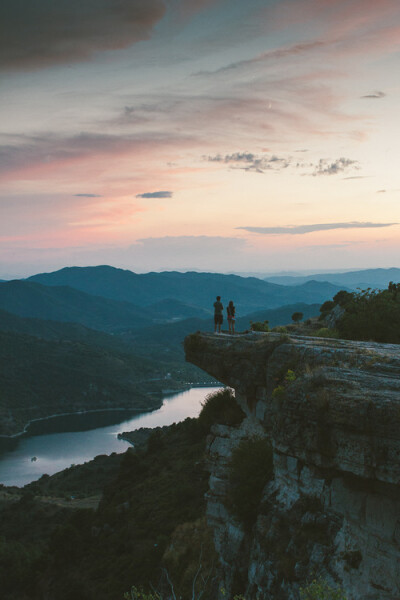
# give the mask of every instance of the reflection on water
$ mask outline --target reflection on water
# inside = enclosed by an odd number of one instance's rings
[[[188,417],[197,417],[205,396],[218,388],[210,387],[208,388],[194,388],[165,398],[161,408],[152,412],[128,417],[125,412],[119,414],[120,421],[116,424],[116,411],[111,411],[106,425],[87,431],[76,431],[79,426],[78,422],[81,417],[87,428],[87,414],[75,415],[73,421],[73,431],[38,435],[38,427],[47,428],[56,426],[60,428],[65,418],[63,430],[71,426],[70,417],[60,417],[36,423],[33,437],[20,438],[16,448],[0,456],[0,482],[8,486],[13,485],[22,486],[38,478],[45,473],[51,475],[74,464],[82,464],[100,454],[120,453],[126,450],[131,444],[117,438],[118,434],[124,431],[130,431],[144,427],[153,427],[167,425],[181,421]],[[107,417],[107,413],[102,413],[101,418]]]

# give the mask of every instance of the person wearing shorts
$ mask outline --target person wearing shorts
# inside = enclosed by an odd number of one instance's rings
[[[220,333],[221,331],[221,326],[223,322],[223,306],[221,302],[221,298],[222,297],[218,296],[216,298],[216,302],[214,302],[214,331]]]
[[[235,307],[232,300],[228,303],[227,310],[227,317],[229,329],[229,333],[234,334],[235,332]]]

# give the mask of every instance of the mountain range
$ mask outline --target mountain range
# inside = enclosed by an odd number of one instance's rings
[[[22,317],[45,319],[64,322],[75,322],[94,329],[111,332],[115,332],[126,329],[137,329],[157,323],[182,319],[195,316],[206,317],[210,312],[198,307],[190,306],[176,299],[169,299],[161,300],[149,307],[137,306],[130,302],[115,300],[87,293],[66,285],[54,287],[37,283],[33,281],[14,280],[7,282],[0,283],[0,309],[6,310]]]
[[[267,276],[264,280],[271,283],[288,286],[296,286],[303,285],[310,281],[323,282],[327,282],[354,290],[358,288],[365,289],[369,287],[382,289],[387,287],[389,281],[400,282],[400,268],[393,268],[385,269],[379,268],[377,269],[370,269],[340,273],[323,273],[304,276],[281,275],[273,276]]]
[[[242,315],[259,310],[275,308],[285,305],[301,302],[309,304],[322,302],[333,297],[342,287],[326,282],[308,281],[296,287],[275,284],[252,277],[245,277],[212,273],[181,272],[168,272],[139,274],[108,266],[99,266],[95,267],[68,267],[55,272],[39,274],[31,277],[26,281],[47,286],[67,286],[92,295],[122,302],[128,302],[140,307],[150,307],[159,302],[173,299],[190,306],[210,311],[216,296],[220,295],[226,305],[231,298]]]
[[[66,268],[52,273],[36,275],[28,279],[0,282],[0,432],[7,435],[21,430],[29,420],[47,415],[88,409],[154,405],[154,393],[160,393],[164,388],[181,389],[189,382],[204,381],[204,374],[184,360],[182,341],[187,334],[197,330],[213,330],[213,303],[217,294],[222,296],[224,305],[233,298],[237,309],[237,331],[248,329],[251,321],[269,320],[271,326],[289,323],[294,312],[302,312],[305,318],[318,315],[320,304],[335,295],[340,288],[332,283],[309,281],[299,286],[279,285],[251,277],[205,273],[189,273],[167,272],[141,275],[107,266],[81,268]]]

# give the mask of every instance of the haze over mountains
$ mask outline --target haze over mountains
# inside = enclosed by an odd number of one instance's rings
[[[294,285],[296,286],[304,284],[310,281],[319,281],[329,282],[336,285],[347,287],[354,290],[358,288],[365,289],[369,287],[374,288],[386,288],[390,281],[397,282],[400,280],[400,268],[393,268],[385,269],[379,268],[377,269],[370,269],[355,271],[349,271],[341,273],[324,273],[308,275],[278,275],[265,277],[263,280],[281,285]]]
[[[142,307],[148,307],[158,302],[173,299],[189,305],[198,307],[209,311],[218,293],[226,304],[232,298],[239,312],[245,314],[258,310],[277,307],[298,302],[311,303],[321,303],[335,295],[341,288],[330,283],[320,282],[308,282],[295,288],[268,282],[252,277],[244,277],[223,274],[190,272],[186,273],[176,272],[149,273],[139,275],[129,271],[106,266],[96,267],[68,267],[52,273],[39,274],[31,277],[26,281],[39,283],[46,286],[69,286],[90,294],[115,300],[129,302]]]
[[[89,327],[105,331],[114,331],[126,327],[135,328],[147,325],[153,322],[144,309],[139,309],[132,304],[115,301],[97,296],[90,295],[68,286],[56,287],[45,286],[31,281],[14,280],[10,282],[0,283],[0,308],[23,317],[31,317],[59,321],[80,323]]]

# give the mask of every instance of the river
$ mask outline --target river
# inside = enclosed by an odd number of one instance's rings
[[[161,408],[151,412],[127,416],[125,412],[121,413],[120,422],[116,423],[116,411],[109,413],[85,413],[71,417],[58,417],[36,422],[32,430],[35,434],[22,437],[18,440],[17,447],[11,451],[3,453],[0,457],[0,483],[9,486],[22,486],[35,480],[45,474],[51,475],[75,464],[81,464],[90,460],[100,454],[123,453],[131,444],[118,438],[118,433],[135,430],[144,427],[154,427],[167,425],[181,421],[188,417],[195,417],[200,413],[201,405],[206,395],[220,388],[214,387],[199,387],[165,397]],[[97,416],[101,416],[102,426],[90,429],[94,424],[90,422]],[[85,427],[85,431],[76,431]],[[108,424],[103,423],[108,418]]]

